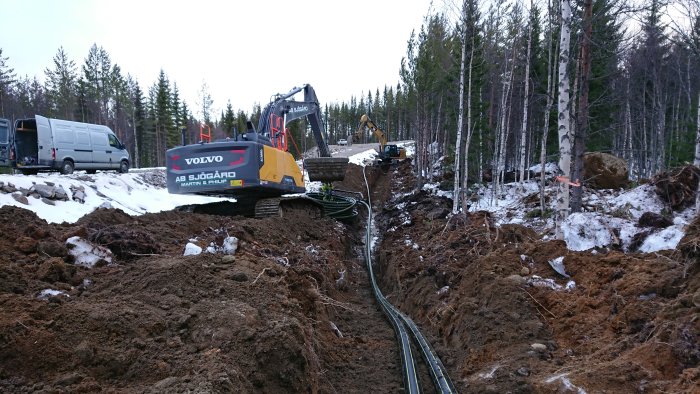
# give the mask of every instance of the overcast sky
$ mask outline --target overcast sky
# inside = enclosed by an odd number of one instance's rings
[[[229,99],[234,108],[250,112],[254,103],[266,104],[273,94],[287,92],[293,87],[308,83],[314,87],[321,104],[343,101],[387,85],[395,86],[399,79],[400,60],[406,53],[407,42],[413,29],[418,31],[430,6],[430,0],[291,0],[247,0],[243,1],[201,0],[190,2],[151,0],[0,0],[2,19],[0,26],[0,48],[17,75],[44,78],[44,69],[51,66],[59,47],[63,46],[68,56],[80,67],[93,43],[103,47],[122,71],[136,77],[144,91],[153,84],[162,68],[171,81],[177,83],[182,98],[195,110],[200,89],[205,81],[214,102],[214,110],[222,110]]]

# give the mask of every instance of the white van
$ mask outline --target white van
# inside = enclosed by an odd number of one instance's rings
[[[37,115],[32,118],[15,120],[11,141],[11,160],[15,168],[26,174],[35,174],[39,171],[59,171],[63,174],[69,174],[76,170],[85,170],[89,173],[93,173],[97,170],[115,170],[122,173],[128,172],[130,165],[129,153],[110,128],[100,125],[48,118]]]

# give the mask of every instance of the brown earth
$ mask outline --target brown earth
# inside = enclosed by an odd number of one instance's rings
[[[396,393],[403,387],[394,333],[371,297],[362,252],[363,224],[295,216],[260,220],[169,212],[132,217],[120,211],[100,209],[73,224],[49,225],[27,210],[5,206],[0,211],[0,392],[72,393],[77,392],[227,392]],[[520,225],[495,226],[487,212],[446,220],[452,201],[422,192],[411,194],[414,183],[408,161],[388,171],[368,169],[379,239],[375,261],[384,295],[416,322],[441,358],[460,393],[536,392],[549,393],[576,392],[576,386],[589,392],[696,392],[700,378],[700,272],[698,258],[700,223],[693,223],[677,251],[649,254],[571,252],[560,241],[542,241],[534,231]],[[115,254],[114,263],[87,268],[73,264],[64,240],[76,234],[108,248]],[[234,258],[217,254],[182,256],[185,244],[193,238],[202,248],[229,235],[240,239]],[[547,261],[565,255],[564,264],[576,287],[570,290],[537,287],[535,277],[554,278],[561,287],[569,281],[555,272]],[[361,168],[352,165],[347,179],[336,187],[366,193]],[[41,300],[36,295],[48,288],[67,293]],[[423,381],[424,392],[434,392],[429,381]]]

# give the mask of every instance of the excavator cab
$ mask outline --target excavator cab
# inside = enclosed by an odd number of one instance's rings
[[[396,145],[390,144],[392,145],[385,145],[383,151],[382,156],[381,154],[383,160],[390,160],[394,159],[398,160],[406,158],[406,154],[405,149]]]

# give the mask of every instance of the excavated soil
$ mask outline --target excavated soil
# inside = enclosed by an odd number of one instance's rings
[[[677,251],[643,254],[626,254],[616,251],[570,252],[562,241],[542,241],[533,230],[519,225],[494,226],[488,212],[475,212],[467,218],[455,217],[448,221],[443,214],[451,207],[451,201],[421,192],[396,198],[385,205],[379,218],[384,229],[380,263],[384,293],[391,301],[415,320],[431,340],[460,392],[480,393],[527,392],[550,393],[584,392],[617,393],[700,393],[700,265],[697,251],[700,244],[700,218],[691,224]],[[393,179],[393,190],[401,190],[413,184],[410,171],[402,167]],[[548,262],[564,255],[567,278],[557,273]]]
[[[98,210],[73,224],[48,224],[29,211],[7,206],[0,210],[0,392],[234,393],[394,393],[403,390],[398,351],[392,330],[371,297],[362,252],[363,222],[344,223],[295,215],[282,218],[253,219],[169,212],[132,217],[118,210]],[[590,392],[631,393],[696,392],[700,378],[700,272],[698,258],[700,223],[692,223],[678,251],[650,254],[625,254],[615,251],[571,252],[560,241],[542,241],[534,231],[519,225],[495,226],[488,213],[480,212],[447,220],[452,201],[422,192],[415,194],[409,160],[389,170],[367,169],[375,210],[377,243],[375,263],[384,295],[415,321],[440,355],[459,393],[538,392],[543,393]],[[111,249],[115,259],[88,268],[74,264],[64,242],[75,235]],[[220,254],[182,255],[186,243],[191,241],[204,248],[211,244],[220,245],[226,236],[238,237],[238,249],[233,257]],[[362,168],[352,165],[347,179],[335,187],[366,194]],[[564,255],[568,279],[555,272],[547,261]],[[62,290],[66,295],[38,297],[43,289]],[[430,382],[424,382],[424,392],[433,392]]]

